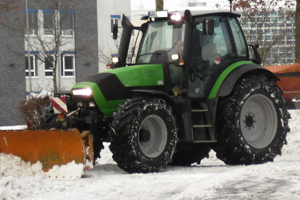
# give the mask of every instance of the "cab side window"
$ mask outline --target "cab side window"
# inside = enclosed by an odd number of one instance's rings
[[[196,19],[197,24],[193,32],[192,38],[191,51],[191,59],[192,65],[200,67],[199,64],[204,68],[210,67],[215,65],[219,65],[223,61],[222,59],[230,56],[232,52],[232,47],[226,25],[226,22],[220,20],[220,17],[214,17],[214,26],[215,26],[213,35],[203,35],[203,28],[202,24],[203,18]],[[198,63],[192,63],[196,61]]]
[[[229,18],[229,23],[232,30],[233,35],[237,51],[238,58],[239,57],[246,57],[247,55],[247,48],[245,40],[240,26],[237,20],[238,19],[233,18]]]

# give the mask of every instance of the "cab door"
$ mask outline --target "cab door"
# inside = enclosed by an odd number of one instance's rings
[[[239,35],[236,30],[233,31],[238,34],[232,34],[233,32],[231,27],[238,28],[239,25],[235,18],[231,18],[220,16],[211,16],[209,17],[199,17],[194,19],[195,25],[192,32],[192,37],[190,53],[190,59],[189,82],[188,94],[191,99],[206,99],[214,83],[222,71],[233,62],[246,58],[248,53],[246,48],[243,34]],[[214,29],[213,33],[208,34],[204,27],[204,20],[211,19],[214,23]],[[239,41],[238,49],[235,40]]]

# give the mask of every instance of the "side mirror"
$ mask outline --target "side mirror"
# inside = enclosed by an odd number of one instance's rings
[[[259,65],[262,63],[260,54],[259,53],[257,49],[259,48],[259,44],[254,45],[252,44],[248,44],[249,47],[251,47],[251,49],[249,49],[250,57],[251,60],[255,63]]]
[[[204,19],[203,24],[203,34],[206,35],[213,35],[214,33],[214,19],[210,18],[212,19]]]
[[[117,24],[113,24],[113,39],[116,40],[117,40],[118,36],[118,25]]]

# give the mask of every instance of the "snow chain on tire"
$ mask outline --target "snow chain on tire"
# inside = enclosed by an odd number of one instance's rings
[[[259,75],[249,75],[238,81],[233,91],[230,96],[219,99],[217,115],[216,137],[218,142],[214,147],[218,158],[222,160],[227,164],[257,164],[272,161],[277,155],[281,155],[281,150],[286,141],[286,136],[289,131],[288,122],[289,114],[286,108],[286,101],[282,96],[282,92],[273,79],[272,81],[262,74]]]
[[[120,105],[118,111],[113,114],[113,119],[110,128],[111,142],[110,149],[113,154],[113,158],[120,168],[130,173],[140,173],[157,172],[161,169],[166,167],[166,166],[171,160],[174,153],[177,141],[177,130],[175,122],[175,117],[173,116],[171,107],[167,106],[166,102],[161,99],[150,99],[134,98],[136,99],[127,100],[124,104]]]

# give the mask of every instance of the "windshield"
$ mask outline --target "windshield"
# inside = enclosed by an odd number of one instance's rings
[[[137,56],[137,63],[140,64],[152,62],[154,57],[159,54],[166,54],[167,56],[165,62],[170,60],[172,54],[179,54],[182,59],[183,50],[184,30],[184,24],[172,24],[167,21],[159,21],[157,22],[153,22],[148,24],[148,28],[144,35],[139,52]]]

